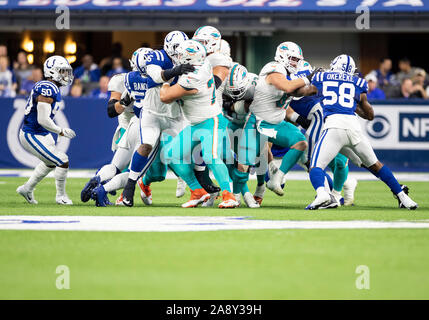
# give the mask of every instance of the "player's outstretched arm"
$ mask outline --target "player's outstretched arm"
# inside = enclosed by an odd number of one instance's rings
[[[288,80],[284,75],[278,72],[274,72],[269,74],[266,78],[266,82],[274,86],[278,89],[283,91],[289,94],[302,87],[308,84],[309,84],[309,82],[307,78],[301,78],[292,80]]]
[[[57,126],[54,122],[50,117],[52,111],[51,106],[53,102],[53,98],[43,96],[39,95],[37,99],[38,102],[37,107],[37,120],[40,125],[49,131],[71,139],[76,136],[75,132],[71,129],[67,128],[62,129],[61,127]]]
[[[164,83],[160,91],[160,100],[164,103],[170,103],[174,101],[179,99],[184,96],[196,94],[199,91],[196,89],[186,89],[180,85],[178,84],[171,86],[167,83]]]
[[[357,114],[361,117],[370,121],[372,121],[374,118],[374,111],[370,103],[368,102],[366,93],[361,93],[360,97],[360,101],[357,106],[356,111]]]

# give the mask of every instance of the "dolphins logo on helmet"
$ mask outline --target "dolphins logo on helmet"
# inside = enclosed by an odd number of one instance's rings
[[[192,65],[203,65],[206,57],[206,50],[204,46],[200,43],[196,41],[192,40],[187,40],[182,42],[177,49],[177,57],[178,63],[183,64],[188,63]]]
[[[242,65],[235,63],[232,67],[226,83],[225,90],[228,95],[232,98],[236,100],[240,100],[245,94],[250,82],[247,69]]]
[[[198,28],[195,32],[192,39],[197,41],[204,45],[207,51],[207,55],[214,52],[218,52],[221,48],[221,35],[218,29],[215,28],[211,26],[205,26]]]
[[[275,60],[283,65],[287,69],[289,73],[293,74],[297,72],[297,67],[299,62],[304,59],[303,55],[302,50],[298,45],[293,42],[282,42],[277,48],[275,56]]]

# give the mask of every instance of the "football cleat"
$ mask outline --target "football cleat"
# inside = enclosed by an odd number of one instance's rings
[[[141,190],[140,191],[140,195],[141,199],[145,205],[152,205],[153,201],[152,200],[152,195],[150,187],[150,185],[144,185],[142,179],[138,179],[138,184]]]
[[[33,204],[38,204],[38,203],[34,198],[34,191],[28,191],[25,187],[25,185],[21,185],[23,186],[19,186],[16,190],[17,193],[23,196],[28,203]]]
[[[250,192],[246,192],[243,196],[245,204],[246,202],[247,207],[252,208],[259,208],[260,206],[260,204],[255,200],[253,196]]]
[[[106,207],[107,205],[111,205],[111,204],[107,196],[107,192],[105,191],[104,186],[100,185],[93,190],[93,195],[95,199],[97,208],[98,207]]]
[[[219,197],[219,192],[215,192],[213,193],[209,193],[210,196],[211,197],[200,206],[204,207],[213,207],[214,205],[215,200]]]
[[[401,185],[402,190],[403,191],[396,195],[399,203],[399,208],[405,208],[409,210],[414,210],[418,208],[418,204],[411,199],[408,195],[409,191],[409,188],[405,185]]]
[[[219,205],[218,207],[223,209],[226,208],[235,208],[239,206],[239,204],[235,199],[234,194],[226,190],[225,189],[222,193],[222,196],[223,200]]]
[[[253,196],[256,202],[260,205],[261,205],[265,192],[266,189],[265,184],[262,184],[257,186],[255,192]]]
[[[283,180],[284,174],[281,170],[278,170],[271,178],[266,184],[267,188],[274,192],[275,193],[280,196],[284,196],[284,192],[281,186]]]
[[[314,201],[304,209],[309,210],[316,210],[323,206],[327,206],[331,203],[330,202],[334,201],[337,202],[334,200],[332,200],[331,195],[327,192],[326,191],[318,195],[317,195]]]
[[[120,206],[124,206],[123,201],[123,194],[121,193],[119,197],[116,199],[115,204],[115,205]]]
[[[183,204],[182,205],[183,208],[191,208],[196,207],[200,204],[206,201],[210,198],[210,195],[202,188],[198,188],[200,189],[191,190],[191,197],[189,201]]]
[[[320,206],[318,209],[330,209],[339,207],[340,205],[339,201],[331,194],[331,201],[330,201],[326,204]]]
[[[235,200],[238,202],[239,206],[241,205],[241,193],[234,193]]]
[[[407,195],[409,194],[409,187],[406,185],[401,184],[400,186],[401,186],[403,192]],[[398,207],[400,208],[404,208],[402,207],[401,206],[401,202],[397,195],[393,193],[393,190],[392,192],[393,196],[398,202]]]
[[[56,197],[56,203],[62,205],[73,205],[73,203],[71,199],[66,195],[68,194],[63,194],[65,195],[57,196]]]
[[[354,205],[354,193],[356,189],[358,183],[356,179],[351,177],[349,178],[348,178],[344,184],[343,188],[344,192],[344,206],[349,206]]]
[[[131,207],[135,204],[133,202],[135,190],[135,185],[136,184],[127,182],[127,183],[122,193],[123,199],[122,201],[125,206]],[[131,179],[127,180],[130,181],[130,180]]]
[[[98,176],[94,176],[94,177],[89,180],[89,181],[84,187],[81,192],[81,200],[82,202],[86,202],[90,200],[93,189],[97,187],[100,183],[100,177]]]
[[[176,197],[179,198],[183,196],[184,196],[186,189],[187,184],[186,183],[182,178],[178,177],[177,182],[176,193]]]

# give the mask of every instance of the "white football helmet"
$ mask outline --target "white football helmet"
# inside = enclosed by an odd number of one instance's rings
[[[146,66],[148,59],[153,50],[147,50],[149,51],[144,50],[144,51],[138,53],[135,59],[135,63],[136,71],[139,71],[142,75],[146,76],[147,75]]]
[[[345,54],[342,54],[333,59],[330,65],[330,70],[336,72],[348,73],[349,74],[354,75],[356,70],[356,66],[354,61],[352,57]]]
[[[168,55],[173,61],[173,63],[177,64],[176,61],[177,55],[176,50],[180,43],[189,39],[187,35],[184,32],[180,31],[170,31],[172,32],[168,33],[164,40],[164,49]]]
[[[276,61],[284,65],[287,70],[292,74],[297,72],[297,67],[299,62],[304,59],[303,54],[301,49],[298,45],[293,42],[282,42],[277,48],[275,56],[275,61]]]
[[[131,59],[129,59],[130,65],[133,71],[138,71],[137,64],[137,59],[140,54],[144,55],[153,51],[153,49],[145,47],[140,47],[142,48],[138,48],[132,55]]]
[[[207,53],[208,54],[219,51],[221,47],[221,35],[219,31],[215,28],[211,26],[204,26],[199,28],[195,31],[195,32],[192,39],[193,39],[201,43],[206,47]]]
[[[44,66],[44,74],[45,78],[49,78],[53,80],[63,86],[71,85],[74,79],[73,75],[73,71],[67,59],[61,56],[56,55],[50,57],[45,61]]]
[[[206,49],[200,42],[193,40],[186,40],[180,44],[176,50],[177,52],[177,60],[179,64],[184,64],[188,63],[192,65],[203,65],[207,54]]]
[[[226,93],[232,98],[236,100],[240,100],[245,94],[250,82],[250,80],[248,76],[248,72],[245,66],[235,63],[232,67],[230,72],[227,78],[225,89]]]
[[[231,56],[231,49],[229,44],[226,40],[222,39],[221,38],[221,42],[220,53],[221,53],[229,57]]]

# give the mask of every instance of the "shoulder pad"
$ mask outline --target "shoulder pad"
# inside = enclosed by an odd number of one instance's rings
[[[122,74],[117,74],[112,77],[109,81],[108,86],[108,90],[111,91],[119,92],[123,92],[124,88],[125,76],[128,74],[124,73],[120,73]]]
[[[223,66],[229,68],[232,66],[232,62],[233,63],[231,58],[221,53],[217,52],[215,53],[213,53],[208,56],[207,55],[207,59],[213,67],[219,66]]]
[[[285,67],[279,63],[274,61],[267,63],[262,69],[259,75],[259,76],[263,76],[267,75],[271,73],[280,73],[285,75],[286,76],[287,76],[287,72]]]

